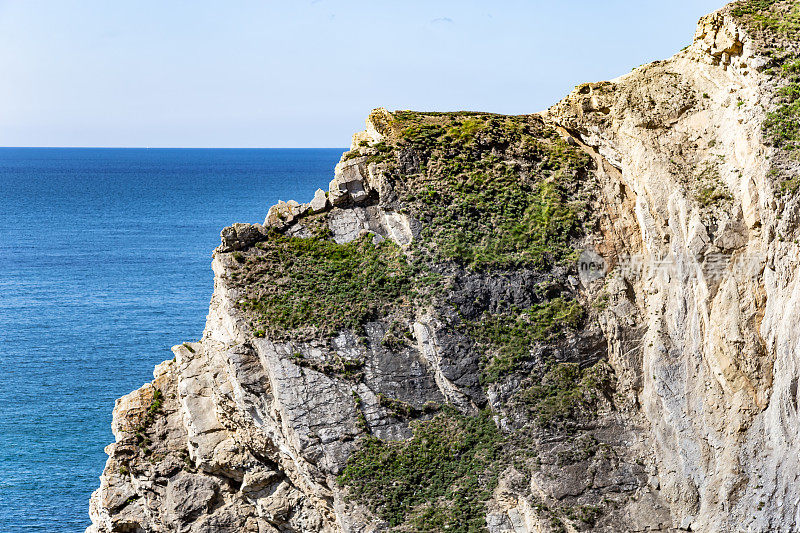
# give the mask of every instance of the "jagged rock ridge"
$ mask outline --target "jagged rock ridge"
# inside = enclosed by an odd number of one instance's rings
[[[515,531],[793,531],[800,528],[797,456],[797,271],[796,109],[798,7],[791,1],[742,1],[701,19],[693,44],[667,61],[654,62],[610,82],[583,85],[544,114],[514,117],[480,113],[373,112],[339,164],[328,192],[318,190],[310,203],[283,202],[271,208],[263,225],[236,224],[222,231],[222,244],[214,253],[215,289],[202,341],[174,347],[175,358],[156,367],[154,382],[119,400],[114,411],[115,443],[91,505],[92,531]]]

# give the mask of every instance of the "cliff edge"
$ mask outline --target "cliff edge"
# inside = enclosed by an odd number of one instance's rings
[[[544,113],[523,116],[374,110],[337,166],[328,191],[318,190],[309,203],[283,202],[269,209],[264,225],[236,224],[222,231],[222,243],[213,255],[214,291],[202,341],[174,346],[175,358],[156,367],[153,382],[116,401],[108,463],[90,503],[91,532],[329,532],[800,531],[800,435],[798,424],[800,269],[797,148],[800,144],[800,1],[743,0],[701,19],[693,43],[668,60],[654,62],[608,82],[585,84]]]

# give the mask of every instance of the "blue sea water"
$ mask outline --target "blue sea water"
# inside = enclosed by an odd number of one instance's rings
[[[87,503],[105,463],[104,446],[114,440],[109,427],[114,400],[152,379],[152,366],[171,357],[170,346],[200,338],[213,285],[209,254],[218,243],[221,228],[234,222],[262,222],[270,205],[281,199],[310,200],[316,187],[326,188],[342,149],[259,150],[161,149],[74,149],[0,148],[0,451],[0,532],[81,532],[89,524]]]

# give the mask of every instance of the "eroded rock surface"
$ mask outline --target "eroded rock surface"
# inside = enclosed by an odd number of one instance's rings
[[[215,289],[202,341],[173,347],[175,358],[158,366],[152,382],[116,402],[108,463],[90,505],[91,532],[179,531],[326,532],[419,531],[797,531],[800,527],[798,405],[798,203],[793,182],[798,164],[764,127],[786,81],[773,73],[777,55],[795,53],[794,35],[752,25],[752,14],[789,17],[798,10],[793,2],[738,2],[701,20],[693,44],[667,61],[654,62],[612,81],[582,85],[544,114],[519,117],[374,111],[335,170],[328,192],[318,190],[309,204],[285,201],[271,208],[263,226],[238,224],[224,230],[214,257]]]

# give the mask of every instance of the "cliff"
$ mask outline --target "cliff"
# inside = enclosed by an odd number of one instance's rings
[[[153,382],[117,401],[106,468],[90,503],[91,532],[242,531],[259,532],[485,531],[498,532],[625,531],[800,531],[798,400],[800,317],[797,149],[800,138],[800,8],[795,1],[747,0],[701,19],[693,43],[670,59],[646,65],[612,81],[582,85],[545,113],[524,116],[375,110],[336,167],[333,182],[306,204],[281,203],[271,208],[263,225],[236,224],[224,230],[213,260],[215,288],[202,341],[175,346],[175,358],[156,367]]]

